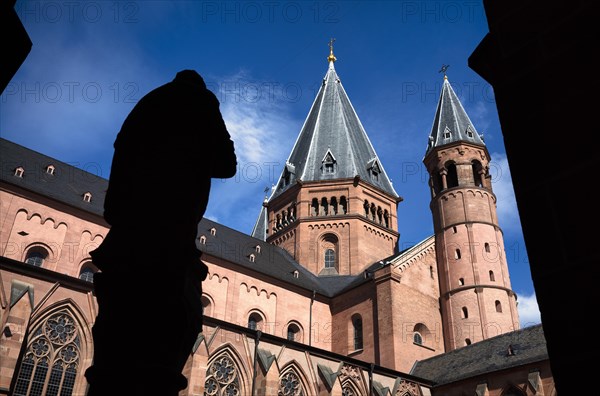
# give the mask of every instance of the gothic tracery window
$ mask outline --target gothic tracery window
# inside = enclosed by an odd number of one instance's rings
[[[346,378],[342,380],[342,396],[358,396],[362,395],[362,393],[359,389],[359,388],[358,384],[354,382],[359,378],[354,378],[354,380],[350,377],[346,377]]]
[[[204,396],[242,396],[242,393],[240,389],[240,380],[238,370],[233,360],[226,354],[219,356],[212,362],[208,368],[204,388]]]
[[[47,395],[52,396],[72,396],[80,360],[80,337],[74,318],[66,311],[61,311],[51,316],[42,323],[33,331],[20,367],[13,392],[13,396]]]
[[[304,394],[301,382],[297,375],[293,371],[289,371],[281,376],[279,388],[278,392],[278,396],[303,396]]]

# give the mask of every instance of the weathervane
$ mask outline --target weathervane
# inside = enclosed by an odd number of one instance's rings
[[[329,42],[330,54],[327,59],[328,59],[329,62],[334,62],[338,59],[334,56],[333,51],[333,43],[335,42],[335,38],[331,38]]]
[[[446,65],[444,63],[439,71],[439,73],[444,73],[444,78],[447,79],[447,77],[446,72],[450,65]]]

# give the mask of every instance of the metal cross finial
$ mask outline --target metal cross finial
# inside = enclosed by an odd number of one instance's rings
[[[335,38],[331,38],[329,42],[330,54],[328,57],[328,61],[333,62],[331,61],[335,62],[337,60],[333,53],[333,43],[335,42]]]
[[[439,73],[444,73],[444,77],[446,78],[447,76],[446,77],[446,72],[450,65],[446,65],[444,63],[439,71]]]

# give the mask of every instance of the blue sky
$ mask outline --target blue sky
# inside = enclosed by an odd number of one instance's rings
[[[146,92],[171,80],[179,69],[196,69],[220,100],[222,112],[237,149],[239,169],[234,179],[215,181],[206,216],[241,232],[250,233],[260,210],[265,188],[275,184],[326,72],[330,38],[335,38],[336,71],[397,192],[405,199],[397,206],[401,249],[413,245],[433,234],[427,175],[422,162],[442,82],[441,65],[449,65],[447,75],[479,133],[483,135],[492,159],[491,170],[513,289],[518,295],[522,326],[527,326],[540,321],[492,87],[468,67],[468,58],[488,31],[482,1],[146,1],[17,1],[15,8],[33,42],[33,49],[0,98],[0,136],[108,178],[114,139],[127,113]],[[160,162],[160,153],[148,158],[149,166]]]

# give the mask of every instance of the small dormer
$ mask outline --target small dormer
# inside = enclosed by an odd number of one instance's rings
[[[88,203],[92,201],[92,196],[91,192],[87,192],[83,194],[83,200],[84,202],[88,202]]]
[[[443,133],[443,137],[446,141],[447,140],[452,138],[452,133],[448,126],[446,126]]]
[[[322,160],[322,173],[325,174],[334,174],[336,171],[336,162],[337,162],[329,148]]]
[[[210,234],[213,236],[216,236],[216,228],[214,227],[213,226],[210,230]]]
[[[22,178],[24,175],[24,168],[21,166],[20,166],[16,168],[14,172],[14,176],[17,177]]]
[[[55,171],[56,169],[54,165],[50,164],[48,166],[47,164],[45,171],[46,169],[46,174],[54,176],[55,175]]]
[[[289,185],[294,181],[295,173],[295,167],[292,163],[286,162],[286,164],[283,172],[282,183],[283,185],[280,187],[285,187]]]
[[[474,137],[474,133],[470,125],[468,125],[466,131],[465,130],[466,135],[468,138],[472,138]]]
[[[381,172],[381,168],[377,159],[375,157],[374,159],[370,160],[367,165],[367,169],[371,178],[374,182],[379,180],[379,176]]]

